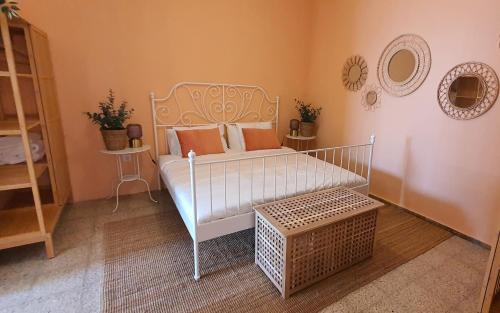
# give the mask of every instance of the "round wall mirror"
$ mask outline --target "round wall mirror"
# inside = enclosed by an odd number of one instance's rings
[[[350,67],[348,75],[349,81],[353,83],[359,80],[362,72],[361,69],[361,67],[357,64],[355,64]]]
[[[373,85],[369,85],[363,90],[362,99],[362,106],[368,111],[374,111],[378,108],[380,107],[381,99],[381,89],[379,86]]]
[[[419,36],[411,34],[407,34],[394,39],[384,50],[379,61],[377,74],[381,86],[390,94],[396,96],[404,96],[412,93],[424,82],[430,70],[431,62],[431,57],[430,50],[425,40]]]
[[[410,78],[415,70],[416,62],[415,58],[412,52],[406,49],[401,49],[393,55],[389,63],[388,70],[390,79],[396,82],[400,83]]]
[[[438,93],[438,100],[441,108],[449,117],[460,120],[466,120],[475,118],[487,112],[494,104],[498,98],[499,88],[499,80],[494,70],[489,66],[483,63],[477,62],[471,62],[458,65],[451,69],[442,80],[439,86]]]
[[[448,93],[449,100],[455,107],[464,109],[472,107],[479,103],[484,98],[485,92],[484,94],[485,89],[482,81],[479,76],[471,75],[463,75],[455,79],[450,86]]]
[[[343,68],[342,73],[342,80],[344,85],[348,90],[353,91],[357,91],[362,88],[366,81],[368,73],[368,69],[367,64],[363,57],[357,55],[349,58],[346,62]]]

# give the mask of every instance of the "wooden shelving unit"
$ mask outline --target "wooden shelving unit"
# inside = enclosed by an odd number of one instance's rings
[[[0,207],[0,249],[41,242],[45,243],[47,257],[55,257],[52,236],[64,206],[70,195],[70,187],[66,156],[52,68],[46,35],[23,19],[9,21],[4,14],[0,13],[1,40],[0,45],[0,79],[8,80],[11,88],[1,88],[0,93],[9,93],[0,98],[8,103],[0,103],[0,136],[20,136],[26,162],[13,165],[0,165],[0,192],[10,195],[10,200],[22,197],[24,205],[20,207]],[[39,132],[43,140],[45,156],[40,162],[33,162],[29,132]],[[48,182],[50,190],[43,187],[42,191],[51,190],[51,203],[42,203],[39,186],[43,176]],[[32,101],[28,117],[25,113],[25,104],[23,100]],[[22,88],[28,83],[32,88]],[[18,79],[24,79],[20,85]],[[29,204],[31,196],[32,193],[32,204]],[[10,201],[4,201],[6,206]],[[33,110],[37,111],[33,117]],[[32,93],[26,97],[27,92]]]

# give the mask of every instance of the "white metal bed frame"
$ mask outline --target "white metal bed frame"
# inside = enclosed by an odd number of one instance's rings
[[[178,126],[199,126],[211,123],[223,123],[230,124],[238,122],[272,122],[278,132],[279,106],[279,96],[272,100],[261,86],[215,83],[182,82],[173,86],[167,97],[157,98],[153,92],[149,93],[151,102],[156,161],[159,167],[160,148],[158,130],[165,130]],[[314,156],[321,160],[335,164],[339,164],[341,171],[339,185],[346,185],[355,190],[368,194],[371,177],[372,158],[375,136],[372,135],[368,144],[343,146],[285,153],[277,155],[270,155],[234,158],[225,160],[209,161],[197,161],[195,152],[191,151],[188,156],[194,224],[190,220],[185,211],[178,210],[193,240],[194,260],[194,280],[199,280],[200,276],[199,253],[199,243],[208,240],[254,227],[255,223],[255,216],[253,211],[206,222],[199,222],[197,209],[196,178],[197,167],[204,166],[210,167],[210,201],[212,201],[212,166],[222,163],[224,170],[224,184],[226,184],[226,165],[233,163],[238,163],[238,185],[240,181],[239,166],[241,162],[251,160],[252,168],[250,185],[253,186],[254,161],[263,164],[263,191],[266,187],[266,159],[274,159],[276,164],[276,157],[285,157],[287,165],[289,157],[296,160],[296,173],[298,169],[298,160],[300,155]],[[317,167],[315,162],[314,191],[329,187],[325,185],[325,171],[323,177],[322,185],[316,181]],[[276,165],[274,171],[274,194],[273,201],[289,197],[286,190],[284,195],[278,195],[276,191]],[[352,173],[365,177],[366,181],[362,183],[350,180]],[[158,167],[158,183],[161,190],[161,169]],[[288,184],[288,166],[285,167],[285,184]],[[183,91],[187,102],[181,103],[180,95]],[[343,170],[347,171],[347,180],[342,181]],[[172,193],[169,183],[164,182],[168,189]],[[249,200],[254,203],[253,191]],[[297,174],[295,174],[295,185],[297,190]],[[332,186],[335,166],[332,169]],[[224,185],[224,196],[228,186]],[[240,209],[238,204],[238,214]]]

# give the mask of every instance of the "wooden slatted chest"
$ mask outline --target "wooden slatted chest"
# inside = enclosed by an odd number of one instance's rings
[[[343,187],[338,187],[262,205],[255,207],[256,213],[255,242],[255,262],[260,267],[279,290],[284,298],[314,283],[369,257],[373,255],[373,250],[377,213],[377,208],[383,204],[362,194]]]

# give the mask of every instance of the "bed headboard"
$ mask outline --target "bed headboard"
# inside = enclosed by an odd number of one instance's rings
[[[235,84],[188,82],[180,82],[172,87],[167,97],[157,97],[152,91],[150,95],[155,145],[155,153],[157,158],[166,148],[164,137],[166,129],[178,126],[196,126],[217,123],[256,122],[272,122],[278,130],[279,98],[271,99],[265,89],[259,86]],[[163,140],[161,145],[158,140]]]

